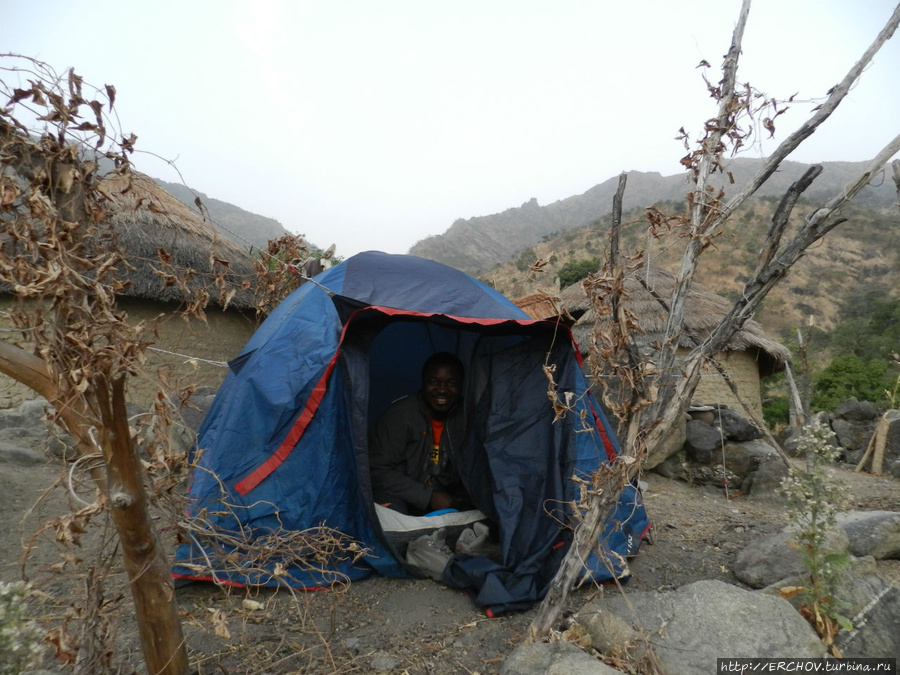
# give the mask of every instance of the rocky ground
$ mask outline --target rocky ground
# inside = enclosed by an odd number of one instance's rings
[[[403,672],[413,675],[499,672],[504,657],[525,639],[534,610],[489,619],[465,595],[430,580],[401,580],[374,578],[354,583],[344,590],[302,593],[295,596],[283,591],[223,590],[207,584],[192,584],[177,592],[194,669],[200,674],[329,673]],[[583,588],[572,594],[566,612],[574,612],[589,600],[603,594],[673,589],[704,578],[740,585],[730,570],[737,553],[752,540],[781,530],[789,521],[782,503],[741,497],[729,498],[717,487],[693,487],[649,472],[645,477],[647,509],[655,525],[652,536],[631,564],[632,579],[621,589],[612,586]],[[48,517],[60,515],[73,499],[65,490],[47,488],[69,476],[61,462],[16,454],[8,448],[0,456],[0,581],[22,578],[22,548]],[[61,575],[50,570],[62,560],[48,532],[36,537],[36,545],[23,569],[45,597],[32,603],[33,615],[48,627],[62,621],[83,594],[87,579],[69,564]],[[114,572],[106,594],[117,647],[113,673],[143,672],[129,599],[118,600],[116,582],[122,578]],[[836,469],[839,478],[847,482],[855,509],[900,511],[900,480]],[[79,557],[90,559],[104,530],[92,527],[75,550]],[[900,561],[879,561],[879,573],[900,586]],[[66,672],[49,654],[44,666],[52,672]]]

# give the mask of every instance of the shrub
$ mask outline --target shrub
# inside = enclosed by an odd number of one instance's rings
[[[889,364],[886,360],[876,359],[865,361],[854,355],[837,356],[817,377],[813,388],[812,405],[815,410],[832,411],[851,396],[863,401],[875,402],[884,400],[884,391],[892,385],[887,373]]]

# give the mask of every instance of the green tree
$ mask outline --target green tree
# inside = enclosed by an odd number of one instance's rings
[[[900,299],[883,299],[871,296],[875,293],[885,294],[885,289],[879,288],[854,294],[845,304],[841,314],[844,319],[831,333],[829,342],[833,353],[837,356],[854,355],[865,361],[877,359],[889,359],[900,344]]]
[[[576,261],[571,261],[562,266],[558,274],[561,289],[565,288],[586,278],[590,273],[597,272],[603,263],[602,258],[596,257],[591,259]]]
[[[887,375],[889,362],[881,359],[864,360],[853,354],[836,357],[816,378],[813,390],[812,407],[818,410],[832,411],[844,401],[851,397],[872,402],[881,402],[884,397],[884,391],[892,385],[891,378]]]

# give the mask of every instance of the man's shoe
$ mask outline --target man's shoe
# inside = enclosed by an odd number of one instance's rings
[[[446,528],[441,528],[429,535],[423,535],[409,544],[406,556],[407,563],[436,580],[441,580],[443,571],[453,554],[446,542]]]

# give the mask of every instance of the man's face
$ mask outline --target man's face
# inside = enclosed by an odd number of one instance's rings
[[[461,377],[454,369],[447,366],[438,366],[425,373],[423,384],[423,391],[424,399],[434,415],[435,419],[442,419],[457,401],[460,395]]]

